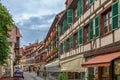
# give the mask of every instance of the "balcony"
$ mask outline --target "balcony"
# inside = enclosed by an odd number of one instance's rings
[[[56,49],[52,50],[45,58],[45,60],[46,60],[58,52],[58,50]]]

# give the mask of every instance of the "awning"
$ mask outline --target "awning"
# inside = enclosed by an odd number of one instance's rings
[[[84,67],[92,67],[105,66],[110,66],[112,60],[113,60],[120,57],[120,52],[116,52],[116,53],[109,54],[97,56],[89,60],[82,65]]]
[[[51,62],[45,65],[47,71],[50,72],[59,72],[60,70],[59,64],[59,60],[55,60],[57,61]]]
[[[85,62],[85,59],[83,57],[79,57],[77,58],[72,60],[66,61],[68,62],[61,63],[61,72],[84,72],[85,71],[84,67],[83,69],[81,65]]]

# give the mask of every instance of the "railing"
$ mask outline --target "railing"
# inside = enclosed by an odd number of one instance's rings
[[[56,49],[54,50],[53,50],[45,57],[45,61],[46,60],[58,52],[58,50]]]

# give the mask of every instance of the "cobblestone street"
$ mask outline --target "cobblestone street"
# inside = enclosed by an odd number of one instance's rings
[[[24,80],[44,80],[42,78],[38,77],[37,76],[33,71],[33,73],[25,72],[24,73]]]

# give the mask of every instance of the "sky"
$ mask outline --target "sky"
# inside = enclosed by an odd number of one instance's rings
[[[20,30],[20,31],[22,35],[21,42],[20,41],[21,47],[25,45],[28,45],[30,43],[34,43],[36,41],[40,41],[44,40],[52,23],[52,22],[54,19],[56,15],[57,14],[63,10],[65,9],[65,0],[4,0],[0,1],[2,2],[4,6],[6,6],[9,12],[12,16],[14,21],[15,21],[15,23]]]

